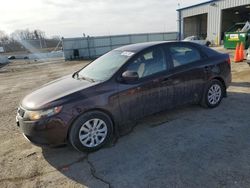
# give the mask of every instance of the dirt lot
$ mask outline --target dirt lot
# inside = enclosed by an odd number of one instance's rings
[[[94,187],[186,187],[250,187],[250,98],[250,68],[246,63],[232,64],[233,82],[229,90],[228,98],[224,99],[221,105],[217,109],[207,110],[195,105],[188,106],[146,118],[140,121],[133,132],[121,138],[113,145],[90,154],[76,152],[71,147],[51,148],[42,148],[34,146],[25,140],[16,126],[15,120],[16,110],[20,100],[35,87],[62,76],[73,72],[83,66],[87,62],[73,62],[35,63],[30,63],[19,61],[10,64],[0,69],[0,167],[0,187]]]

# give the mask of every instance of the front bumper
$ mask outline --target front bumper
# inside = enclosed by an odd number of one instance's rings
[[[65,143],[66,143],[67,137],[68,126],[59,118],[57,117],[52,117],[47,119],[43,119],[38,121],[27,121],[23,120],[23,118],[18,115],[16,117],[17,126],[18,126],[25,137],[27,139],[31,142],[36,145],[43,146],[54,146],[61,145]]]

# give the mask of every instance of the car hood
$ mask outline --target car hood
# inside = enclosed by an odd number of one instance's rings
[[[97,84],[99,82],[91,82],[84,80],[80,79],[82,80],[72,78],[72,74],[67,76],[63,77],[46,84],[29,94],[22,100],[21,105],[24,108],[28,110],[34,110],[39,109],[46,108],[50,107],[51,103],[55,103],[54,102],[64,98],[67,96],[75,93],[82,90]],[[65,98],[64,101],[66,100]]]

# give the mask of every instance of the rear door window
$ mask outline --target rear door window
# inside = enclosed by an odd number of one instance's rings
[[[194,47],[185,45],[177,45],[179,46],[172,45],[174,46],[170,46],[169,49],[173,64],[173,67],[176,67],[188,64],[201,60],[201,55],[199,51],[199,50]]]
[[[139,78],[142,78],[167,70],[166,61],[165,63],[164,53],[162,49],[160,48],[154,48],[149,50],[148,50],[138,56],[128,65],[127,70],[137,72],[139,76]]]

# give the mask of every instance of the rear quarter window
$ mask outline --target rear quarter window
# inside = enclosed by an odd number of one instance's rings
[[[204,47],[206,46],[202,47],[202,52],[206,54],[208,58],[209,57],[214,57],[220,55],[220,53],[208,47]]]
[[[181,46],[173,46],[171,47],[170,48],[170,52],[172,59],[174,68],[175,67],[181,66],[187,64],[188,64],[201,60],[201,55],[198,49],[194,48],[195,47]]]

